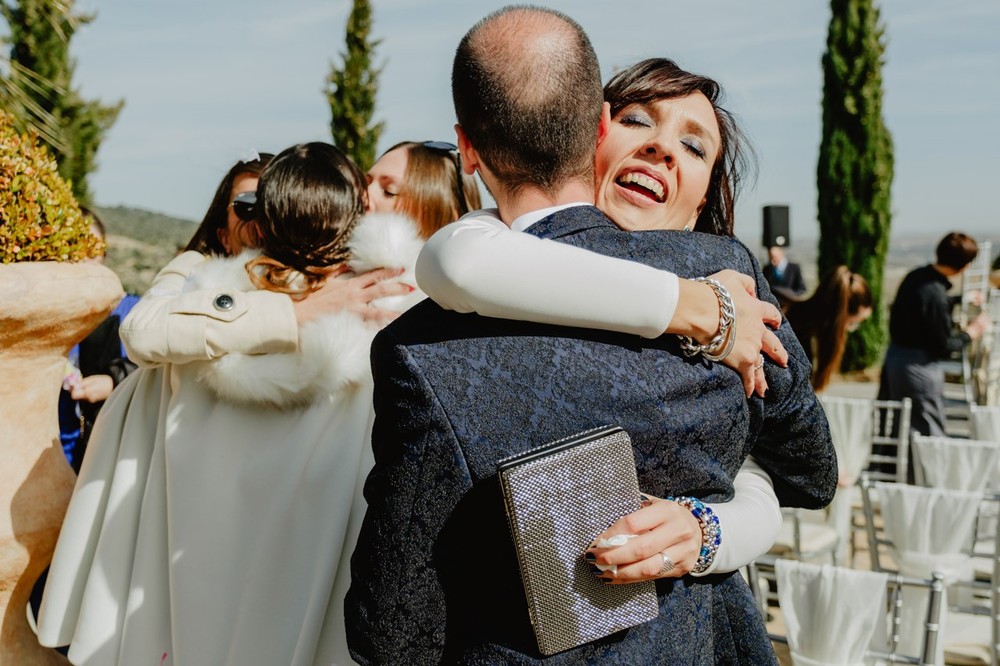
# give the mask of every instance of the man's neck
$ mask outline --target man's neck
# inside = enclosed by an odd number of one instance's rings
[[[592,184],[574,181],[567,184],[557,192],[553,194],[546,193],[539,188],[531,186],[523,188],[511,196],[506,196],[498,191],[495,197],[501,218],[505,224],[509,226],[518,218],[528,213],[546,208],[577,202],[583,202],[594,203],[594,189]]]
[[[945,265],[937,263],[932,264],[932,268],[947,278],[951,278],[959,274],[961,271]]]

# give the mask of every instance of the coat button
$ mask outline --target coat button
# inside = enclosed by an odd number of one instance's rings
[[[227,294],[220,294],[215,299],[213,305],[217,310],[224,312],[231,310],[234,307],[235,301],[233,297]]]

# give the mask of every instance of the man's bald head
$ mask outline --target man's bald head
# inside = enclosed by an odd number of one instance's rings
[[[452,71],[452,89],[458,122],[485,165],[510,192],[531,185],[552,193],[573,179],[591,181],[603,99],[599,66],[592,46],[579,24],[555,10],[529,6],[510,6],[485,17],[466,34],[457,50]]]

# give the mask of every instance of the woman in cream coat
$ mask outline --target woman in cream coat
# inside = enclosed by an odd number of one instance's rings
[[[376,329],[350,311],[320,317],[284,333],[286,342],[254,340],[254,318],[274,316],[257,301],[287,305],[275,291],[297,294],[326,282],[343,281],[376,265],[407,269],[398,279],[412,285],[412,266],[421,244],[414,227],[403,218],[356,221],[363,210],[364,178],[340,152],[326,144],[303,144],[281,153],[261,177],[261,250],[226,259],[186,255],[157,280],[157,290],[175,295],[172,312],[204,315],[181,318],[192,330],[169,330],[175,361],[140,356],[144,366],[113,393],[98,421],[57,548],[39,618],[39,639],[44,645],[70,645],[69,659],[76,664],[173,664],[182,665],[346,663],[341,602],[347,587],[348,560],[363,511],[360,486],[368,469],[371,393],[368,348]],[[245,348],[267,353],[232,353],[210,359],[214,324],[224,325],[229,344],[243,330]],[[422,296],[410,287],[405,302],[378,303],[388,309],[401,310]],[[319,251],[296,245],[302,237],[318,243]],[[206,310],[205,293],[215,293]]]

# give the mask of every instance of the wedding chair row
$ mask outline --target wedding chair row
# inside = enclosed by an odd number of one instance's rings
[[[941,620],[941,642],[952,653],[987,664],[1000,665],[1000,522],[995,519],[1000,502],[1000,493],[976,490],[923,487],[898,483],[872,482],[865,473],[860,481],[869,551],[873,571],[925,578],[935,571],[943,576],[948,592],[948,604]],[[903,636],[911,635],[922,611],[918,608],[903,616]],[[987,515],[993,515],[989,536],[981,534],[979,526]],[[876,520],[876,504],[880,510],[880,520]]]
[[[784,523],[770,555],[805,560],[828,558],[833,565],[855,558],[855,535],[864,531],[857,480],[864,469],[877,479],[905,482],[909,465],[911,400],[887,401],[821,395],[820,399],[828,419],[840,469],[839,486],[833,501],[826,509],[819,511],[796,509],[783,509]]]
[[[943,608],[944,578],[936,571],[928,578],[911,577],[896,573],[862,571],[825,564],[821,565],[779,558],[768,564],[753,562],[748,569],[748,581],[762,611],[766,614],[764,587],[774,585],[785,633],[769,632],[772,641],[788,644],[793,666],[815,666],[881,663],[934,664],[940,651],[939,629]],[[913,633],[906,625],[915,613],[923,613]]]

